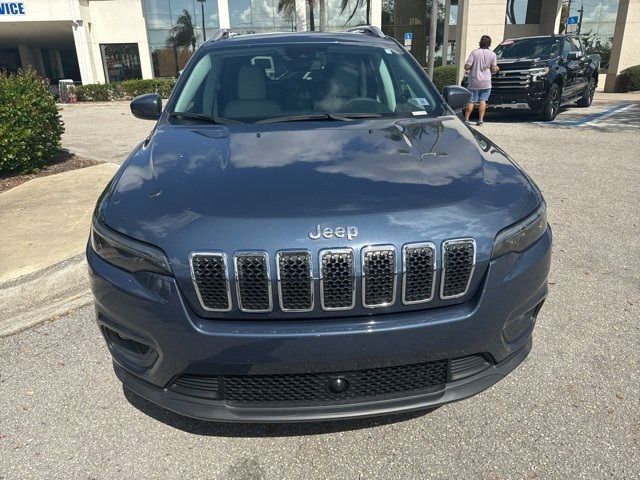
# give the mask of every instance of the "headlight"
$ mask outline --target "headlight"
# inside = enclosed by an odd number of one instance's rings
[[[94,219],[91,232],[91,245],[96,254],[106,261],[116,266],[132,273],[142,271],[153,272],[167,275],[171,275],[172,271],[166,256],[159,248],[137,241],[113,231]]]
[[[511,252],[521,252],[525,250],[538,240],[544,233],[547,227],[546,205],[543,203],[535,212],[516,224],[501,231],[496,238],[492,255],[492,259],[496,258]]]
[[[540,78],[545,76],[549,71],[549,67],[538,67],[540,68],[535,68],[529,69],[529,73],[533,78],[534,82]]]

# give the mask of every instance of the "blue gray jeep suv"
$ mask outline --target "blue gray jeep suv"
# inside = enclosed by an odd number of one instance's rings
[[[502,150],[458,119],[453,111],[469,100],[469,92],[455,85],[439,94],[416,61],[395,41],[371,26],[344,33],[295,33],[237,36],[222,30],[195,52],[179,79],[164,110],[157,94],[135,98],[130,108],[137,117],[158,120],[150,136],[133,151],[97,202],[87,253],[99,327],[112,354],[116,374],[128,389],[170,410],[201,419],[254,422],[302,421],[365,416],[425,408],[469,397],[498,382],[528,356],[536,317],[546,296],[552,239],[540,190]]]

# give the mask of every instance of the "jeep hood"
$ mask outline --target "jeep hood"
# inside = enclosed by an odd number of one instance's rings
[[[225,250],[298,248],[309,243],[308,232],[318,226],[357,226],[360,232],[357,242],[408,242],[457,235],[485,238],[492,242],[498,230],[519,220],[535,209],[539,200],[533,187],[518,169],[490,142],[474,134],[455,117],[442,117],[437,119],[375,120],[344,122],[338,121],[232,125],[170,125],[160,123],[151,136],[123,166],[104,212],[104,221],[113,228],[140,240],[165,248],[168,254],[182,259],[191,250],[213,248]],[[322,246],[323,238],[312,245]],[[336,238],[327,244],[335,246]]]

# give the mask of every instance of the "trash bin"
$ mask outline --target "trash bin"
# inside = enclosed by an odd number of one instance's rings
[[[59,81],[59,101],[62,103],[75,103],[76,96],[74,90],[74,81],[70,79],[63,79]]]

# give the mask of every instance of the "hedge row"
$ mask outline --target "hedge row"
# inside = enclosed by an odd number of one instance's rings
[[[30,67],[11,74],[0,71],[0,173],[19,172],[33,172],[49,163],[57,152],[64,129],[63,123],[53,96],[49,92],[48,83]]]
[[[616,83],[616,91],[621,92],[625,92],[640,91],[640,65],[636,65],[628,68],[624,70],[618,75]]]
[[[139,95],[150,93],[159,93],[164,99],[170,95],[176,80],[172,78],[157,78],[153,79],[143,79],[129,80],[105,84],[87,84],[74,87],[78,101],[95,102],[100,101],[123,100],[130,100]]]
[[[439,66],[434,68],[434,72],[432,81],[440,92],[442,92],[443,88],[450,85],[456,85],[457,75],[457,67],[453,65],[447,65],[445,66]]]

